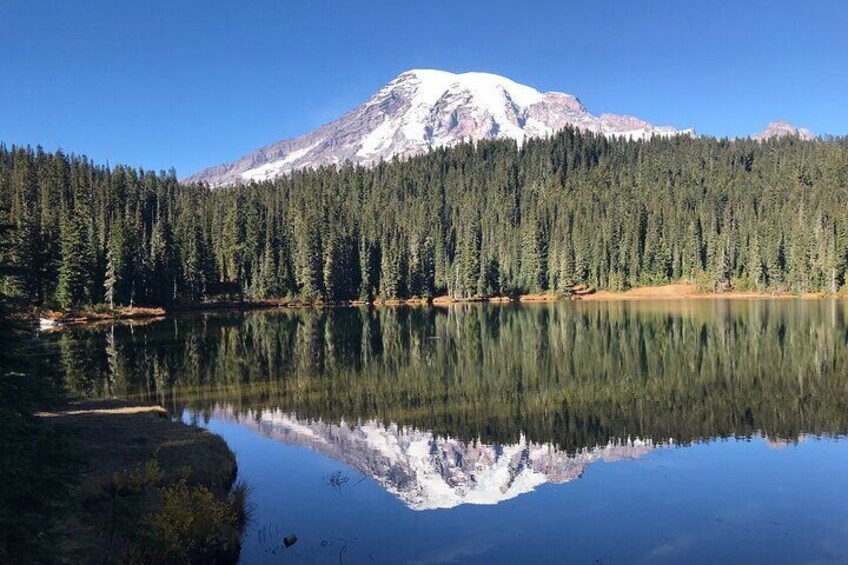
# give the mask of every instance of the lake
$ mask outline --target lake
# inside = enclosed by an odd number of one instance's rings
[[[253,486],[254,519],[245,534],[241,557],[244,563],[591,563],[848,562],[848,300],[693,300],[672,302],[566,302],[532,305],[459,305],[448,308],[352,308],[187,315],[144,324],[92,327],[39,337],[38,347],[75,394],[157,400],[175,417],[222,435],[237,456],[241,477]],[[283,548],[282,537],[296,535],[296,544]]]

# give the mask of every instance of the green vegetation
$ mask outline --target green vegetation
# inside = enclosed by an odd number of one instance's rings
[[[43,361],[36,355],[39,345],[27,331],[10,320],[8,298],[0,293],[0,444],[0,563],[114,562],[173,563],[228,563],[237,561],[241,531],[247,515],[247,489],[242,485],[230,491],[236,470],[234,457],[220,437],[148,414],[79,414],[62,412],[66,403],[64,383],[48,358]],[[167,449],[167,474],[155,457],[142,466],[138,461],[153,448],[158,453],[162,445]],[[3,274],[18,278],[19,272],[3,266]],[[0,229],[0,243],[6,253],[8,248]],[[197,471],[183,465],[186,461],[196,465]],[[178,465],[180,478],[174,478]]]
[[[185,467],[179,479],[169,481],[156,459],[151,459],[146,465],[137,467],[130,472],[116,473],[109,487],[111,502],[110,523],[104,527],[110,531],[105,561],[125,563],[235,563],[239,554],[242,528],[248,519],[247,488],[241,484],[226,496],[192,480],[192,467]]]
[[[789,138],[764,142],[677,138],[637,142],[613,140],[568,129],[548,139],[530,141],[520,148],[508,140],[468,144],[366,169],[352,166],[297,172],[276,181],[222,189],[180,185],[174,174],[95,165],[82,157],[0,145],[0,219],[6,239],[0,250],[0,338],[0,559],[51,560],[64,545],[45,542],[65,508],[55,503],[78,477],[65,432],[33,415],[62,401],[63,387],[84,396],[137,396],[163,403],[176,413],[191,407],[200,418],[221,403],[245,414],[273,406],[332,421],[374,418],[472,440],[511,442],[522,432],[532,441],[553,443],[570,450],[634,436],[681,442],[758,433],[791,439],[805,433],[848,433],[848,314],[845,303],[714,303],[653,310],[651,305],[567,304],[526,307],[358,309],[181,318],[143,325],[74,331],[33,342],[9,321],[10,309],[165,306],[224,296],[328,301],[446,295],[464,298],[525,293],[568,293],[576,283],[613,290],[685,280],[704,290],[839,291],[848,281],[848,138],[808,141]],[[144,480],[113,485],[112,499],[96,488],[93,505],[108,502],[131,509],[116,515],[145,522],[138,540],[124,524],[122,554],[127,560],[207,561],[212,553],[231,557],[244,499],[188,479],[158,479],[145,471]],[[191,519],[196,509],[210,518],[202,524]]]
[[[112,394],[150,398],[178,414],[189,407],[201,418],[216,406],[228,406],[242,415],[278,407],[303,419],[318,418],[331,422],[377,419],[470,440],[513,443],[522,431],[530,441],[555,443],[568,450],[607,443],[611,439],[641,437],[685,443],[707,438],[762,434],[792,440],[803,434],[848,434],[848,303],[837,301],[711,301],[667,304],[605,302],[512,306],[473,305],[450,308],[332,309],[186,317],[142,326],[116,326],[112,331],[82,330],[58,336],[50,350],[72,389],[89,395]]]
[[[494,141],[437,150],[408,161],[385,163],[370,170],[349,165],[295,173],[273,182],[215,190],[200,186],[180,186],[173,172],[156,174],[121,166],[110,169],[93,165],[84,158],[21,148],[0,148],[0,200],[17,235],[8,257],[20,270],[3,278],[4,287],[30,304],[69,307],[96,303],[160,305],[233,293],[255,298],[292,297],[308,300],[391,298],[445,294],[462,297],[533,292],[566,292],[576,283],[614,290],[688,279],[707,291],[733,288],[753,290],[836,291],[845,286],[848,262],[848,139],[808,141],[786,138],[766,142],[680,137],[639,142],[611,139],[567,129],[548,139],[530,141],[519,149],[512,141]]]
[[[72,479],[75,459],[66,446],[66,437],[45,425],[34,415],[37,411],[53,406],[62,399],[59,390],[53,381],[42,376],[24,354],[27,337],[25,330],[15,325],[9,317],[10,304],[7,297],[0,291],[0,414],[0,562],[49,560],[54,556],[51,544],[45,543],[61,513],[56,507],[55,500],[65,492]],[[0,225],[0,253],[8,251],[8,228]],[[7,275],[17,274],[7,265],[2,265],[0,272]]]
[[[10,527],[17,536],[8,543],[8,562],[128,563],[233,563],[239,556],[241,529],[248,517],[247,489],[242,485],[232,488],[236,475],[236,459],[221,438],[206,431],[168,419],[161,408],[101,400],[69,403],[67,409],[43,414],[37,421],[42,428],[62,438],[54,454],[38,443],[30,447],[48,467],[34,470],[35,479],[71,468],[73,472],[62,488],[34,495],[45,499],[45,504],[26,506],[34,491],[25,489],[10,508]],[[26,530],[28,515],[33,516],[36,527]]]
[[[202,486],[190,487],[182,480],[173,486],[167,487],[160,492],[161,508],[150,517],[150,525],[153,530],[152,538],[155,542],[147,550],[142,562],[210,563],[223,561],[222,556],[228,556],[227,561],[235,561],[240,546],[241,520],[238,509],[231,503],[219,500],[214,493]]]

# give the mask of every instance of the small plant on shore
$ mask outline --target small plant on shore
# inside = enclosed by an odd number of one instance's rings
[[[122,473],[116,473],[107,488],[112,497],[112,511],[107,556],[117,555],[123,563],[232,563],[238,558],[242,528],[250,519],[253,507],[250,498],[251,489],[246,483],[238,482],[225,497],[204,485],[195,483],[193,469],[189,466],[181,467],[177,477],[167,478],[158,461],[157,454],[147,462]]]
[[[238,524],[241,530],[252,521],[255,508],[255,504],[251,500],[253,490],[252,487],[240,479],[234,486],[229,495],[229,504],[237,519]]]
[[[693,282],[696,288],[699,293],[711,293],[716,291],[716,281],[714,276],[707,272],[703,271],[699,271],[695,276]]]
[[[126,494],[138,494],[146,487],[159,485],[165,476],[159,464],[158,459],[154,457],[145,464],[137,466],[129,472],[115,474],[110,487],[114,492],[118,496]]]
[[[211,491],[203,486],[191,486],[183,479],[160,491],[160,508],[149,517],[152,538],[156,543],[149,546],[147,557],[156,562],[202,563],[227,562],[237,556],[240,545],[240,511],[229,501],[220,499]],[[241,498],[241,509],[245,508],[246,498]]]

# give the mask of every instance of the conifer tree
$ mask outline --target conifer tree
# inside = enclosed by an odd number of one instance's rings
[[[56,299],[61,306],[68,308],[92,303],[93,295],[92,289],[93,283],[92,268],[95,262],[94,254],[89,237],[89,230],[83,214],[78,208],[63,221],[61,233],[61,260]]]

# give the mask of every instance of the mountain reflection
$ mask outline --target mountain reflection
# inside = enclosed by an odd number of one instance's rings
[[[619,441],[569,454],[550,443],[540,444],[528,442],[522,434],[515,444],[489,444],[437,436],[427,431],[370,421],[351,426],[344,422],[335,425],[316,420],[303,420],[279,410],[265,410],[250,416],[239,415],[230,408],[217,408],[211,413],[212,418],[241,425],[259,432],[264,436],[288,445],[305,447],[349,466],[375,481],[411,509],[424,510],[452,508],[462,504],[496,504],[528,492],[545,483],[564,483],[579,478],[590,464],[598,460],[611,461],[639,458],[654,449],[654,442],[637,440]]]
[[[51,372],[58,369],[70,389],[82,395],[140,397],[156,400],[178,415],[185,409],[205,416],[226,405],[241,419],[257,414],[296,414],[303,421],[339,426],[344,422],[377,422],[385,429],[419,430],[466,446],[555,446],[555,451],[575,455],[617,442],[617,438],[650,438],[682,444],[712,438],[762,436],[791,442],[803,434],[843,435],[848,428],[848,301],[702,301],[663,303],[562,303],[528,306],[471,305],[447,308],[363,308],[237,313],[179,317],[144,325],[81,330],[42,338],[37,345]]]

